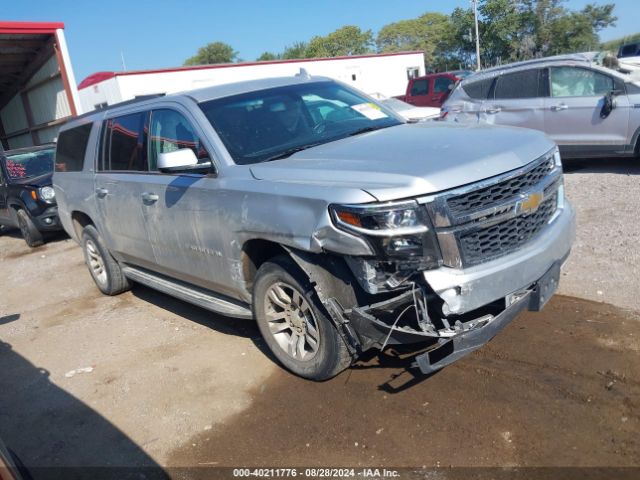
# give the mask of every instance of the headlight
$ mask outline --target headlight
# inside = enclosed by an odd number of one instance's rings
[[[339,228],[358,234],[366,238],[381,256],[394,258],[420,257],[426,267],[438,266],[440,256],[435,237],[425,209],[413,201],[408,202],[366,205],[332,205],[330,209],[333,220]]]
[[[553,157],[554,163],[556,167],[562,168],[562,164],[560,152],[558,147],[556,147],[555,152],[554,150]]]
[[[54,188],[50,186],[40,187],[39,192],[40,198],[44,201],[48,203],[52,203],[55,199],[55,193]]]

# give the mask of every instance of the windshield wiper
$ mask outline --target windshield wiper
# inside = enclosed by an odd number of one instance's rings
[[[386,125],[384,126],[379,126],[375,127],[371,126],[362,128],[353,132],[349,133],[348,136],[354,136],[374,131],[382,129],[387,128],[394,125]]]
[[[262,162],[266,162],[281,159],[287,158],[296,153],[322,144],[323,142],[314,143],[295,147],[293,147],[285,150],[277,154],[262,160]]]

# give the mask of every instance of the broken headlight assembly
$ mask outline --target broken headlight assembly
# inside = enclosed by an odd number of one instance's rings
[[[406,260],[415,259],[422,269],[435,268],[440,265],[440,254],[434,232],[425,209],[415,201],[396,203],[353,205],[331,205],[330,210],[332,219],[339,228],[364,237],[371,245],[380,258],[391,260]]]

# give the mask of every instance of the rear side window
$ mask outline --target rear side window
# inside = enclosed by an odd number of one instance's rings
[[[411,96],[415,96],[426,95],[428,92],[428,80],[426,79],[423,79],[419,80],[415,80],[412,86],[410,94]]]
[[[474,99],[485,99],[487,98],[493,82],[493,78],[488,78],[483,80],[475,81],[467,83],[468,82],[463,83],[462,87],[468,96]]]
[[[520,99],[542,97],[544,96],[544,86],[539,69],[533,69],[501,75],[496,80],[494,95],[494,99]]]
[[[116,171],[147,171],[146,136],[146,112],[141,112],[107,120],[104,141],[104,153],[102,169]]]
[[[434,93],[442,93],[449,92],[449,86],[455,82],[451,79],[447,77],[439,77],[435,79],[434,84]]]
[[[58,137],[55,158],[55,170],[58,172],[66,172],[81,171],[83,168],[85,154],[92,126],[91,122],[87,124],[61,132]]]
[[[640,43],[636,43],[638,44],[633,44],[625,45],[620,48],[620,51],[618,57],[622,58],[627,57],[640,56]]]

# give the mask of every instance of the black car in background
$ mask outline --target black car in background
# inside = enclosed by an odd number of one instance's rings
[[[1,231],[13,227],[19,228],[25,241],[32,248],[44,243],[43,232],[62,230],[58,218],[54,190],[52,186],[52,179],[54,164],[55,144],[48,144],[36,147],[31,147],[0,152],[0,227]]]

